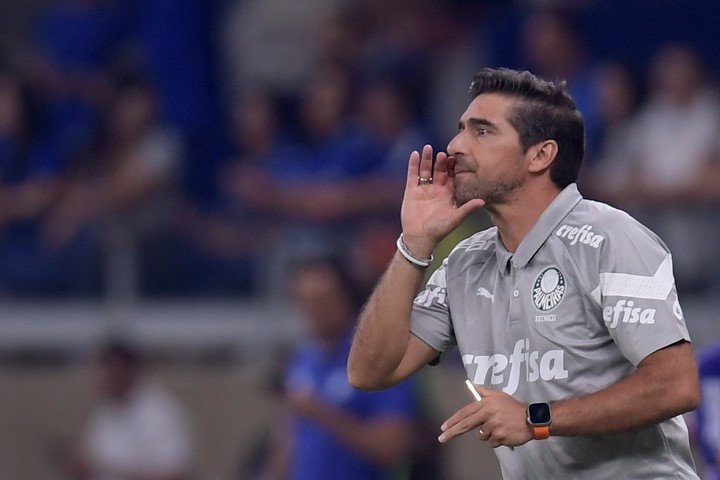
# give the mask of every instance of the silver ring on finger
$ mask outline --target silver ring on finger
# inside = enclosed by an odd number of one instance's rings
[[[433,180],[433,178],[431,177],[418,177],[418,184],[421,185],[427,185],[432,184]]]

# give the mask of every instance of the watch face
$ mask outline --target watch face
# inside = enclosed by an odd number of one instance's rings
[[[534,425],[538,425],[549,424],[551,420],[550,408],[549,404],[545,403],[536,403],[528,405],[528,415],[530,423]]]

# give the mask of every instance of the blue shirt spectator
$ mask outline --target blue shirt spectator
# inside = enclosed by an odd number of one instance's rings
[[[702,402],[697,411],[697,429],[699,445],[706,464],[703,478],[710,480],[720,480],[720,343],[716,343],[702,352],[699,358],[699,372],[701,383]]]
[[[275,432],[273,445],[258,478],[292,480],[390,480],[397,471],[408,468],[415,451],[419,421],[413,384],[407,382],[384,392],[362,392],[350,386],[346,372],[354,321],[359,305],[360,293],[350,272],[339,259],[330,257],[314,258],[300,260],[293,265],[288,284],[308,337],[297,345],[295,354],[285,370],[284,383],[284,428]]]
[[[67,169],[67,164],[47,141],[38,139],[28,124],[20,83],[13,76],[0,76],[0,291],[17,294],[59,293],[65,291],[88,291],[95,280],[92,276],[94,252],[80,241],[63,249],[51,249],[42,235],[42,223],[64,183],[63,176]]]
[[[124,43],[127,33],[126,17],[115,2],[107,0],[81,1],[77,0],[59,0],[52,3],[38,13],[34,26],[34,54],[28,62],[32,90],[40,101],[40,108],[43,119],[42,136],[47,145],[57,154],[68,158],[77,154],[90,143],[99,119],[101,108],[112,96],[110,72]]]
[[[383,418],[412,421],[416,413],[415,393],[411,382],[405,382],[391,389],[378,392],[366,392],[354,389],[348,382],[346,368],[351,343],[349,335],[341,348],[329,355],[312,340],[301,346],[293,360],[286,378],[286,387],[289,392],[311,393],[332,408],[338,409],[361,420],[371,421]],[[379,480],[393,478],[393,472],[373,464],[365,459],[349,446],[339,441],[338,437],[320,423],[301,417],[294,417],[292,434],[294,446],[288,478],[295,480],[339,479],[348,480],[375,479]]]

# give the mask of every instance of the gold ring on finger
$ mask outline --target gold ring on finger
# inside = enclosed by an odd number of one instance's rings
[[[433,178],[431,177],[418,177],[418,184],[421,185],[427,185],[432,184]]]

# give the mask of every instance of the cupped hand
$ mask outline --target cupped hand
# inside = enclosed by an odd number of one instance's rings
[[[438,243],[462,223],[473,210],[483,206],[485,202],[481,199],[474,199],[461,206],[457,206],[454,191],[454,159],[443,152],[438,152],[433,166],[433,148],[429,145],[425,145],[420,153],[415,151],[410,155],[406,187],[401,212],[404,242],[412,253],[417,257],[428,258]],[[420,182],[420,178],[433,180],[426,184]]]

